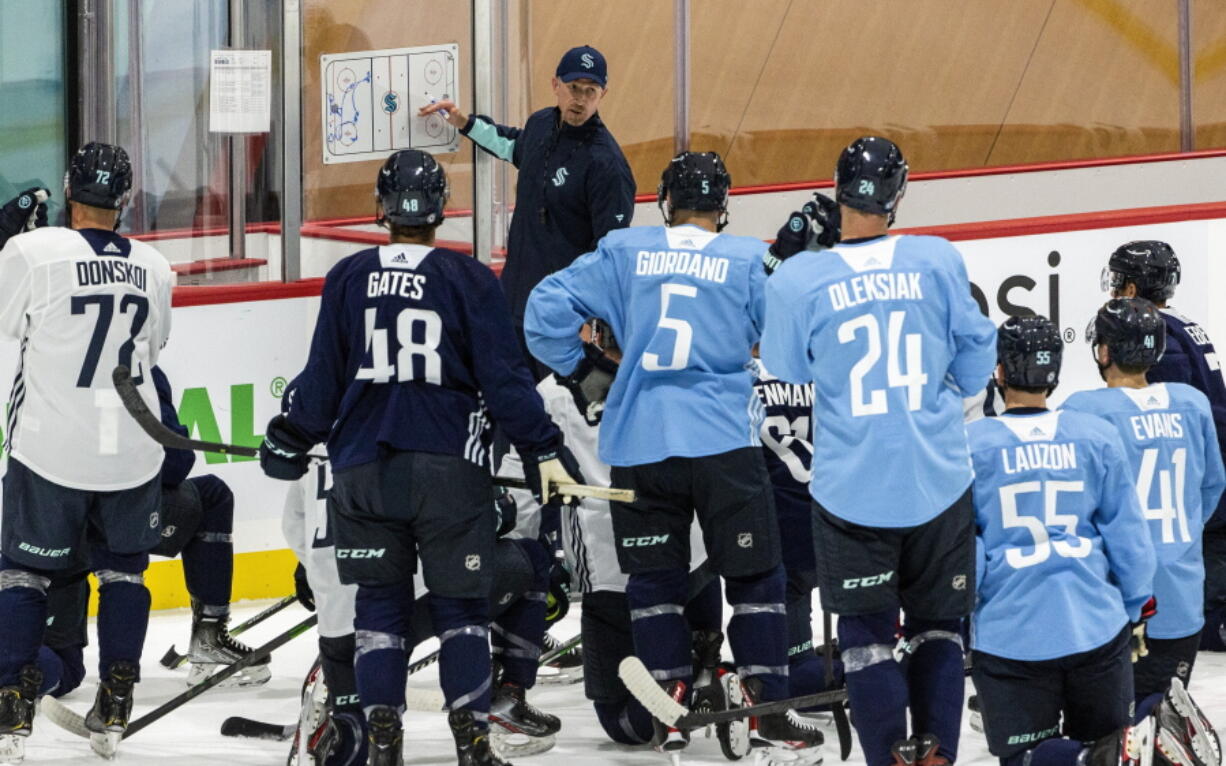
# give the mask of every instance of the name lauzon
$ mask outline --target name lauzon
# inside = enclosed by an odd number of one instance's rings
[[[1075,443],[1031,443],[1000,449],[1003,470],[1007,475],[1033,469],[1069,470],[1077,468],[1077,456]]]

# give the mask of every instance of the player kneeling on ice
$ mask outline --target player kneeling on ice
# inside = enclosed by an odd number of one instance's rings
[[[973,676],[990,751],[1006,766],[1114,766],[1152,762],[1152,729],[1131,726],[1132,680],[1130,641],[1134,628],[1152,612],[1153,550],[1146,535],[1130,467],[1118,435],[1104,420],[1078,412],[1047,410],[1047,398],[1058,383],[1063,346],[1058,330],[1046,317],[1012,317],[998,328],[996,380],[1004,398],[1004,413],[966,426],[975,473],[974,490],[978,552],[978,601],[973,617]]]
[[[1062,407],[1105,418],[1118,433],[1138,491],[1141,509],[1158,560],[1152,585],[1159,609],[1145,627],[1146,648],[1133,665],[1137,721],[1141,721],[1156,709],[1159,726],[1157,745],[1164,758],[1173,763],[1219,763],[1221,755],[1217,736],[1186,693],[1205,623],[1203,604],[1205,569],[1202,553],[1202,535],[1226,484],[1226,478],[1209,401],[1203,393],[1184,383],[1147,383],[1147,371],[1162,358],[1169,331],[1157,307],[1143,298],[1115,298],[1100,309],[1087,334],[1098,367],[1108,388],[1072,394]]]
[[[730,178],[718,154],[681,152],[663,172],[658,198],[667,226],[615,230],[601,239],[595,250],[542,281],[530,295],[524,327],[530,351],[559,374],[581,383],[600,373],[577,333],[592,316],[606,321],[622,345],[623,358],[609,392],[601,426],[599,457],[611,467],[612,484],[636,491],[635,503],[613,503],[612,518],[620,566],[629,576],[626,588],[636,654],[675,700],[688,704],[692,690],[691,634],[684,615],[690,562],[689,529],[696,513],[713,570],[724,578],[733,613],[726,631],[747,698],[752,702],[788,698],[784,580],[774,505],[758,432],[760,411],[747,367],[763,324],[764,241],[718,233],[725,224]],[[822,734],[808,721],[789,711],[758,718],[752,736],[762,745],[816,754]],[[662,750],[677,752],[688,744],[688,732],[661,730],[655,741]]]
[[[286,412],[268,423],[260,464],[271,477],[294,480],[307,473],[310,445],[326,440],[334,474],[329,517],[341,582],[358,584],[355,621],[357,685],[369,728],[369,764],[400,764],[406,671],[405,654],[413,603],[412,575],[420,559],[434,628],[441,642],[440,676],[461,766],[501,763],[490,750],[487,733],[491,692],[488,607],[496,526],[485,423],[487,413],[504,431],[525,461],[532,490],[547,501],[556,483],[575,483],[579,474],[557,428],[547,417],[517,345],[506,300],[492,271],[468,255],[433,246],[435,230],[443,218],[448,186],[443,171],[429,154],[410,149],[392,154],[380,170],[376,186],[378,220],[391,228],[391,244],[358,252],[340,261],[326,277],[310,354]]]
[[[48,586],[59,576],[90,568],[100,581],[99,624],[100,688],[85,723],[101,740],[116,743],[128,724],[148,618],[150,595],[143,582],[149,551],[159,543],[162,448],[122,413],[108,373],[118,363],[132,368],[138,390],[148,403],[156,399],[149,373],[169,333],[172,274],[166,260],[149,246],[114,233],[131,187],[131,165],[123,148],[91,142],[70,159],[65,185],[71,227],[43,227],[11,237],[0,252],[0,334],[20,341],[23,350],[10,401],[7,439],[8,469],[3,481],[2,555],[0,571],[0,734],[28,736],[42,679],[36,663],[45,625]]]
[[[627,575],[620,569],[609,501],[585,497],[568,509],[540,508],[522,491],[512,491],[520,505],[520,530],[534,537],[535,521],[551,512],[561,515],[558,521],[566,563],[581,594],[581,655],[585,694],[592,703],[601,727],[613,741],[630,746],[650,743],[655,733],[652,717],[627,689],[616,672],[621,661],[634,653],[632,621],[626,595]],[[622,358],[622,351],[606,322],[594,319],[583,326],[581,333],[587,355],[606,376],[593,375],[584,382],[554,374],[539,381],[537,388],[552,419],[559,425],[587,481],[607,486],[611,468],[598,457],[601,418],[609,389]],[[725,692],[719,685],[725,671],[720,662],[722,642],[722,598],[718,579],[706,571],[700,526],[694,524],[690,531],[691,556],[688,598],[684,614],[692,636],[695,693],[722,709]],[[513,477],[518,471],[518,461],[508,454],[499,472]]]

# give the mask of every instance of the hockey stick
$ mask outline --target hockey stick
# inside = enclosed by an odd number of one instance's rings
[[[847,714],[841,701],[830,706],[832,713],[840,748],[840,759],[845,762],[850,755],[852,747],[850,725]],[[834,684],[833,657],[834,646],[832,617],[829,611],[823,610],[823,626],[825,642],[824,665],[825,686],[829,690]]]
[[[749,717],[784,712],[791,709],[836,703],[841,703],[847,696],[845,688],[721,711],[705,712],[695,712],[673,700],[659,685],[651,675],[649,671],[637,657],[629,656],[620,663],[618,673],[620,678],[635,698],[656,718],[667,725],[686,730],[700,729],[712,724],[734,721]]]
[[[563,642],[557,646],[542,654],[538,659],[538,665],[545,665],[580,645],[582,638],[581,633]]]
[[[132,381],[130,371],[126,366],[120,365],[113,369],[112,378],[114,387],[124,408],[143,430],[156,442],[167,448],[209,452],[253,458],[259,456],[259,448],[190,439],[175,432],[163,424],[158,416],[151,412]],[[635,502],[635,493],[631,490],[576,484],[556,484],[553,491],[557,494],[593,498],[628,503]],[[523,479],[504,477],[492,477],[495,485],[513,488],[528,489],[528,483]],[[328,461],[328,455],[308,454],[311,460]]]
[[[297,599],[295,595],[289,595],[248,619],[228,630],[230,636],[236,636],[260,623],[294,603]],[[178,653],[173,644],[159,662],[166,669],[175,669],[187,664],[190,655]]]

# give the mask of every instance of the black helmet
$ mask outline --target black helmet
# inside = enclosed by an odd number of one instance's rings
[[[997,337],[998,363],[1004,367],[1004,383],[1010,386],[1054,389],[1058,383],[1064,343],[1056,326],[1043,315],[1012,316],[999,326]]]
[[[430,154],[419,150],[409,149],[399,151],[389,156],[379,171],[375,193],[380,205],[382,215],[376,221],[382,225],[385,221],[402,226],[427,226],[440,224],[444,217],[444,207],[449,195],[448,183],[444,171]]]
[[[64,182],[66,199],[94,207],[120,211],[128,201],[133,179],[132,168],[128,155],[124,149],[118,146],[97,142],[89,142],[70,159]]]
[[[1152,367],[1161,359],[1165,349],[1166,333],[1164,320],[1155,305],[1144,298],[1117,298],[1109,301],[1101,308],[1087,330],[1087,340],[1093,349],[1104,343],[1108,348],[1110,361],[1115,364],[1144,368]],[[1098,363],[1096,350],[1094,360]]]
[[[856,140],[841,153],[836,168],[836,201],[840,204],[869,214],[894,216],[898,202],[905,192],[908,173],[908,166],[899,147],[891,141],[882,137],[866,136]]]
[[[1145,240],[1126,243],[1113,252],[1103,273],[1103,290],[1115,292],[1122,289],[1127,282],[1136,283],[1138,296],[1154,302],[1164,302],[1171,299],[1181,277],[1181,269],[1179,261],[1170,245],[1162,241]]]
[[[727,221],[726,210],[731,178],[717,152],[682,152],[674,157],[664,171],[657,192],[658,204],[664,216],[666,224],[671,225],[674,210],[718,211],[722,214],[717,228],[722,229]],[[669,200],[671,210],[665,208],[666,195]]]

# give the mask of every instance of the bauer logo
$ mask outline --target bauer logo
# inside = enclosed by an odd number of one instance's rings
[[[621,542],[622,547],[646,547],[666,543],[669,538],[668,534],[658,535],[634,537],[624,537]]]
[[[1007,745],[1025,744],[1045,740],[1056,735],[1059,731],[1059,726],[1048,729],[1031,733],[1013,735],[1008,738]]]
[[[853,589],[872,587],[887,583],[893,578],[895,572],[892,570],[881,574],[859,578],[849,578],[844,580],[843,584],[843,588],[848,590]]]
[[[481,558],[479,554],[470,554],[465,557],[465,568],[470,571],[477,571],[481,569]]]
[[[19,549],[30,554],[48,558],[59,558],[70,554],[71,548],[51,549],[38,547],[22,541],[18,546]]]
[[[368,559],[383,558],[386,548],[374,549],[353,549],[337,548],[335,552],[336,559]]]

